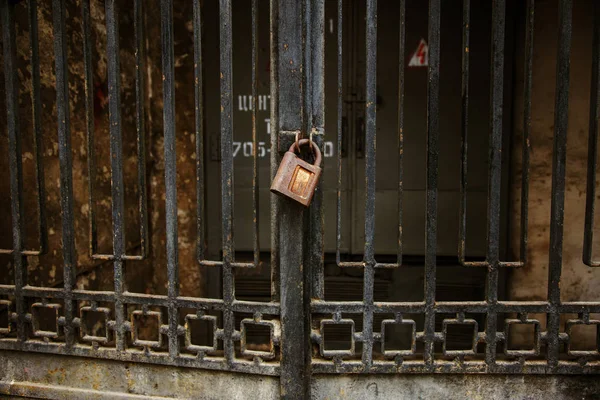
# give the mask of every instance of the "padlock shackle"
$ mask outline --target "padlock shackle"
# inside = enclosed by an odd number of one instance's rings
[[[294,153],[296,148],[299,151],[300,146],[307,144],[311,145],[312,149],[315,154],[315,161],[313,165],[320,167],[322,159],[322,155],[320,150],[318,146],[313,142],[308,139],[305,138],[293,143],[290,147],[288,151]]]

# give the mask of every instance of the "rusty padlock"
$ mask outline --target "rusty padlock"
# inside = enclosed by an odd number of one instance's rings
[[[298,202],[306,207],[310,205],[315,189],[320,177],[321,171],[320,167],[322,156],[319,147],[308,139],[302,139],[293,143],[283,157],[276,175],[270,189],[272,193],[288,197]],[[315,163],[311,164],[299,158],[295,151],[299,151],[300,146],[310,143],[315,154]]]

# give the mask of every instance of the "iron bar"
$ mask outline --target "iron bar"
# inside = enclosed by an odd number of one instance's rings
[[[506,4],[504,0],[494,0],[492,6],[491,72],[490,70],[491,84],[489,150],[489,158],[487,214],[488,223],[487,232],[487,255],[486,259],[488,266],[486,289],[486,301],[488,305],[488,312],[486,318],[486,364],[493,369],[496,359],[496,343],[497,321],[495,307],[498,300],[498,282],[500,227],[500,209],[502,154],[502,127],[503,115],[504,61],[505,21]]]
[[[342,222],[342,192],[343,172],[342,147],[344,142],[343,133],[343,60],[343,0],[337,0],[337,94],[336,92],[337,99],[337,181],[336,204],[336,264],[340,265],[341,261],[342,230],[341,226]],[[317,292],[320,298],[324,298],[324,282],[320,282]],[[324,277],[319,280],[323,281]]]
[[[325,55],[325,10],[324,0],[315,0],[310,3],[311,8],[309,18],[306,19],[306,23],[310,28],[310,44],[305,63],[311,72],[311,78],[308,83],[311,109],[309,122],[310,136],[313,140],[313,144],[322,149],[325,135]],[[307,231],[312,233],[308,235],[304,235],[305,245],[304,263],[306,267],[305,281],[309,288],[305,293],[305,306],[309,317],[308,309],[311,299],[322,295],[324,290],[324,220],[323,197],[323,175],[321,175],[314,194],[311,205],[307,211],[305,223]],[[310,328],[310,317],[306,322],[306,326]]]
[[[194,82],[195,130],[196,172],[197,240],[196,244],[197,250],[197,259],[201,264],[205,258],[206,236],[205,220],[206,216],[205,201],[205,175],[204,152],[204,105],[203,92],[204,88],[203,75],[202,36],[202,8],[199,0],[193,0],[193,39],[194,51],[193,55],[194,59]]]
[[[4,0],[0,5],[2,28],[3,53],[6,99],[6,112],[8,136],[8,150],[10,181],[11,215],[12,219],[13,261],[14,265],[16,309],[18,318],[17,323],[17,335],[19,342],[26,341],[25,311],[26,305],[22,293],[23,286],[27,285],[27,270],[22,253],[24,238],[23,180],[21,142],[21,138],[18,113],[19,107],[19,78],[17,68],[16,44],[14,14],[14,5]]]
[[[270,61],[271,68],[269,76],[271,101],[270,104],[270,119],[271,125],[275,130],[279,125],[279,89],[278,85],[279,79],[280,50],[279,43],[279,1],[270,0],[269,11],[270,19],[269,23],[270,33],[269,45]],[[282,201],[280,197],[270,192],[270,209],[271,255],[270,259],[271,271],[271,301],[280,301],[280,255],[279,251],[280,235],[279,225],[280,226],[279,212]],[[279,134],[270,134],[270,182],[272,182],[277,172],[281,157],[279,153]]]
[[[520,260],[516,262],[516,266],[520,267],[524,266],[527,261],[528,223],[529,191],[530,148],[531,122],[531,114],[533,75],[533,58],[535,22],[535,0],[528,0],[527,7],[526,38],[525,49],[526,53],[525,58],[524,108],[524,119],[522,149],[522,173],[520,231]]]
[[[144,104],[146,100],[145,91],[146,84],[145,75],[145,63],[146,51],[145,53],[146,41],[144,23],[144,9],[142,0],[134,0],[135,61],[136,71],[135,76],[136,110],[136,140],[138,161],[137,165],[138,185],[138,206],[140,222],[140,253],[139,257],[134,259],[147,259],[149,252],[148,202],[147,192],[146,171],[146,116]]]
[[[90,25],[90,0],[85,0],[81,1],[82,13],[83,58],[84,70],[85,108],[86,122],[86,139],[88,184],[89,232],[89,252],[91,256],[97,253],[97,228],[95,208],[96,202],[94,198],[95,189],[96,163],[94,138],[95,134],[94,101],[94,89],[92,59],[92,49]]]
[[[164,139],[165,185],[166,199],[165,204],[166,226],[166,238],[168,289],[169,304],[168,311],[168,340],[169,354],[172,359],[176,358],[179,353],[179,348],[177,331],[178,323],[178,311],[175,300],[179,294],[178,236],[177,205],[176,141],[176,135],[175,86],[173,20],[173,7],[172,0],[161,0],[161,27],[163,90],[163,119]]]
[[[440,22],[441,4],[440,0],[430,0],[429,7],[428,39],[429,47],[429,58],[427,92],[427,150],[426,161],[427,171],[426,176],[425,233],[426,237],[425,252],[425,278],[424,287],[426,308],[424,328],[425,332],[424,355],[425,365],[429,370],[433,370],[434,356],[435,312],[434,308],[436,293],[437,214],[438,169],[439,107],[439,94],[440,32]]]
[[[251,9],[251,24],[252,28],[251,39],[251,78],[252,82],[251,86],[252,106],[252,155],[253,159],[252,174],[252,204],[253,208],[252,223],[253,247],[253,265],[258,268],[260,261],[259,224],[259,197],[258,158],[258,145],[257,122],[258,100],[258,17],[257,0],[252,0]]]
[[[368,370],[373,361],[373,314],[371,309],[374,299],[374,272],[375,258],[374,249],[375,227],[376,165],[376,119],[377,49],[377,0],[367,0],[366,17],[366,95],[365,114],[366,118],[365,169],[365,188],[366,192],[365,203],[365,232],[363,300],[365,304],[365,309],[363,315],[363,329],[361,338],[363,343],[362,361]]]
[[[62,243],[64,287],[65,294],[64,301],[64,315],[66,322],[64,330],[67,352],[70,352],[74,344],[74,330],[72,323],[74,316],[74,303],[72,297],[72,291],[75,284],[76,256],[75,249],[73,201],[72,160],[70,133],[69,100],[68,75],[67,40],[65,23],[66,13],[64,0],[53,0],[52,6],[53,12],[54,47],[55,59],[56,79],[58,138],[60,173],[60,199],[62,218]]]
[[[235,260],[234,256],[233,219],[233,140],[232,113],[232,31],[231,0],[220,0],[219,4],[220,24],[220,77],[221,127],[221,177],[222,199],[222,240],[223,262],[222,268],[223,292],[223,300],[229,309],[235,298],[234,291],[234,277],[232,264]],[[224,351],[226,360],[229,364],[233,363],[234,353],[233,335],[235,330],[233,313],[228,309],[223,314],[224,334]]]
[[[398,63],[398,131],[398,193],[397,197],[398,211],[398,231],[397,266],[402,266],[403,244],[403,200],[404,192],[403,188],[404,172],[403,162],[404,144],[404,125],[405,65],[406,19],[406,0],[401,0],[399,4],[399,45],[398,52],[399,56]]]
[[[223,371],[238,372],[271,376],[278,376],[281,368],[276,363],[264,362],[257,366],[254,361],[240,359],[230,365],[220,358],[200,358],[195,355],[187,354],[181,354],[173,360],[163,353],[147,352],[136,349],[130,349],[124,352],[118,352],[114,349],[108,348],[99,351],[90,346],[77,345],[68,351],[64,343],[53,342],[45,343],[38,341],[30,341],[23,343],[20,348],[15,341],[0,341],[0,348],[6,350],[20,350],[30,352],[36,352],[52,354],[63,354],[68,353],[74,356],[113,360],[124,362],[147,363],[177,367],[198,368]]]
[[[600,267],[600,261],[593,260],[593,248],[595,211],[596,189],[596,177],[598,150],[598,127],[600,116],[600,6],[594,2],[593,7],[594,15],[592,55],[592,66],[590,94],[590,107],[589,128],[588,151],[588,163],[586,197],[586,205],[584,235],[583,262],[590,267]]]
[[[116,326],[116,336],[117,348],[122,351],[126,344],[125,333],[122,329],[126,320],[125,309],[121,296],[126,289],[123,257],[125,253],[125,240],[123,164],[122,131],[120,91],[121,87],[120,76],[120,58],[118,12],[115,0],[109,0],[105,2],[107,27],[108,81],[108,100],[111,168],[111,188],[114,262],[114,288],[116,296],[115,308]]]
[[[546,366],[542,364],[533,364],[526,365],[517,361],[499,361],[495,371],[490,371],[485,363],[480,361],[465,361],[461,363],[453,361],[436,361],[432,369],[416,361],[404,361],[399,365],[393,361],[375,361],[369,370],[370,374],[427,374],[432,372],[438,374],[543,374],[547,374]],[[359,361],[349,362],[349,361],[338,364],[331,361],[318,360],[313,363],[313,373],[318,374],[350,374],[365,373],[364,368]],[[583,366],[574,362],[559,361],[556,374],[591,374],[600,364],[594,363]]]
[[[547,318],[547,361],[551,370],[555,370],[558,364],[560,319],[560,315],[557,307],[561,304],[560,286],[562,263],[563,231],[565,190],[566,154],[568,123],[570,72],[570,60],[572,29],[572,0],[559,0],[558,46],[556,76],[555,112],[552,173],[552,196],[550,218],[550,234],[548,280],[548,300],[550,307]]]
[[[324,220],[323,197],[323,179],[322,175],[315,189],[311,205],[305,214],[304,224],[310,235],[304,235],[303,279],[305,284],[303,303],[304,330],[303,334],[304,346],[304,399],[311,396],[312,357],[311,344],[311,299],[324,295]],[[304,119],[310,132],[310,137],[313,141],[312,145],[322,148],[325,131],[325,0],[313,0],[306,5],[308,9],[305,15],[305,24],[306,36],[304,68],[310,70],[310,75],[306,83],[309,89],[306,93],[303,108],[310,112],[305,112]]]
[[[469,107],[469,92],[470,60],[469,50],[470,44],[470,22],[471,4],[470,0],[463,0],[462,33],[462,62],[461,85],[461,154],[460,187],[461,201],[459,211],[459,233],[458,252],[459,262],[464,266],[473,265],[473,262],[465,262],[466,238],[467,193],[468,181],[468,141]]]

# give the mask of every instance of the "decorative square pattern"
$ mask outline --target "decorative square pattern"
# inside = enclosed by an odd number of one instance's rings
[[[133,339],[133,345],[138,346],[154,348],[160,348],[162,345],[162,336],[160,331],[162,323],[162,313],[158,311],[149,311],[135,310],[132,314],[131,319]],[[139,334],[139,324],[138,322],[141,317],[151,317],[157,319],[157,340],[150,340],[140,339]]]
[[[338,357],[344,358],[354,356],[355,350],[355,340],[354,336],[355,330],[355,325],[354,320],[350,319],[343,319],[325,319],[321,320],[320,327],[321,336],[320,343],[320,350],[321,356],[329,358]],[[326,338],[325,331],[325,327],[328,325],[349,325],[351,329],[350,338],[350,348],[346,350],[329,350],[325,349],[325,342]]]
[[[85,306],[80,308],[80,332],[82,340],[88,342],[95,342],[104,344],[110,341],[110,332],[108,328],[108,322],[111,317],[111,309],[103,307],[93,308],[89,306]],[[88,319],[91,313],[102,315],[103,321],[104,326],[105,336],[95,336],[93,332],[88,332]]]
[[[32,304],[32,323],[33,335],[37,337],[52,338],[57,338],[59,335],[59,311],[62,305],[53,303],[49,304],[37,303]],[[49,312],[52,316],[54,323],[54,330],[49,330],[41,328],[40,322],[48,322],[46,321],[41,321],[41,317],[40,313],[43,313],[44,311]]]
[[[11,318],[11,305],[12,303],[8,300],[0,300],[0,313],[5,312],[7,313],[6,326],[0,326],[0,334],[9,334],[11,331],[11,326],[10,322]]]
[[[470,319],[443,319],[443,335],[444,339],[443,344],[443,354],[447,356],[466,355],[472,355],[476,354],[477,349],[478,337],[478,324],[476,320]],[[452,325],[457,326],[472,326],[473,332],[470,349],[447,349],[448,339],[447,337],[448,333],[448,327]]]
[[[385,357],[407,356],[415,354],[416,350],[416,325],[415,321],[410,319],[397,321],[392,319],[382,320],[381,331],[381,350]],[[409,349],[394,349],[386,350],[386,338],[385,334],[387,326],[391,326],[394,325],[404,325],[408,326],[411,330],[411,343]]]
[[[269,360],[275,358],[275,347],[274,343],[277,342],[280,335],[280,329],[278,321],[247,318],[241,321],[240,326],[240,340],[241,354],[245,356],[251,356]],[[254,350],[248,349],[247,337],[249,324],[250,325],[268,326],[270,331],[269,338],[269,351],[264,351]]]
[[[600,320],[590,320],[587,322],[580,319],[574,320],[567,320],[565,329],[567,334],[569,339],[567,343],[567,351],[568,355],[573,356],[597,356],[600,352]],[[588,350],[572,349],[572,345],[573,331],[575,327],[583,325],[592,326],[596,326],[596,348],[593,350]]]
[[[508,356],[536,356],[540,354],[540,340],[541,334],[540,325],[539,321],[532,319],[505,319],[505,329],[504,336],[505,334],[504,347],[504,354]],[[533,325],[534,329],[533,345],[533,349],[527,350],[523,350],[509,349],[509,344],[510,332],[510,328],[518,325]]]
[[[208,353],[213,352],[217,350],[218,343],[217,326],[217,319],[215,316],[207,315],[199,315],[189,314],[185,316],[185,346],[186,350],[193,352],[200,353]],[[213,329],[213,341],[212,346],[201,345],[193,344],[191,339],[192,337],[191,321],[199,321],[197,320],[205,321],[211,324]]]

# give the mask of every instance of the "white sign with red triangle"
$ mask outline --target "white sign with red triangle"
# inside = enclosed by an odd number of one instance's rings
[[[416,50],[411,57],[408,66],[411,67],[424,67],[428,66],[428,46],[427,42],[423,39],[421,39]]]

